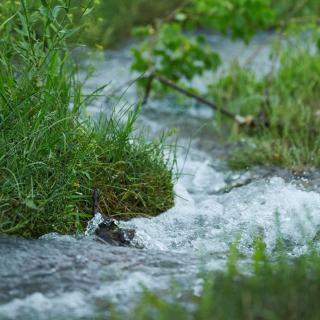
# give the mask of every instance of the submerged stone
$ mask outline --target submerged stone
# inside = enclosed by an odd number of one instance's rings
[[[133,239],[135,235],[135,230],[133,229],[126,229],[122,228],[117,224],[117,220],[108,218],[107,217],[103,217],[103,221],[99,223],[94,233],[98,238],[100,240],[109,244],[117,246],[130,246]]]
[[[97,236],[98,240],[111,245],[118,246],[128,246],[132,245],[131,241],[132,241],[135,235],[135,229],[125,229],[120,227],[117,220],[106,217],[103,213],[98,212],[99,206],[99,194],[98,190],[94,187],[92,196],[93,204],[93,219],[90,220],[87,226],[85,235],[93,235]]]

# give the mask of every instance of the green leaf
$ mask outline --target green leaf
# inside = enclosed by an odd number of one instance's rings
[[[141,26],[135,27],[132,29],[132,34],[135,36],[146,36],[151,35],[154,31],[153,27],[149,25],[145,26]]]
[[[35,210],[39,210],[38,206],[35,204],[33,199],[29,198],[25,200],[25,205],[29,208]]]
[[[14,14],[3,22],[0,26],[0,30],[4,28],[5,25],[9,22],[15,17],[17,13]]]
[[[176,21],[182,22],[186,20],[187,19],[187,15],[181,12],[179,13],[177,13],[175,17]]]
[[[86,16],[90,14],[94,9],[94,7],[90,7],[92,8],[86,8],[86,9],[83,14],[83,16]]]
[[[44,7],[48,7],[48,4],[46,0],[41,0],[41,2]]]
[[[62,9],[64,8],[61,6],[55,6],[52,11],[52,16],[54,19],[58,19],[57,18],[61,10]]]

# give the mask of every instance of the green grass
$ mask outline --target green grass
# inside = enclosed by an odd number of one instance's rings
[[[258,120],[263,115],[264,119],[268,121],[268,126],[259,126],[254,129],[234,129],[233,136],[236,140],[242,139],[243,143],[232,154],[229,162],[232,168],[240,169],[255,165],[275,165],[300,171],[306,168],[320,167],[320,117],[319,113],[320,107],[320,66],[319,51],[312,52],[300,41],[295,41],[290,45],[279,49],[280,66],[279,70],[268,75],[262,79],[257,79],[253,72],[248,69],[235,65],[230,68],[229,72],[210,88],[211,97],[216,100],[218,105],[226,106],[231,110],[243,116],[252,115]]]
[[[101,191],[101,210],[106,214],[113,217],[124,218],[140,215],[149,216],[159,214],[173,205],[172,171],[164,157],[163,142],[150,143],[134,133],[134,124],[139,110],[131,110],[124,124],[116,116],[94,123],[83,116],[85,106],[93,96],[84,96],[81,91],[81,84],[76,79],[77,66],[71,60],[66,42],[74,33],[73,27],[68,15],[69,10],[68,1],[64,3],[65,7],[52,7],[44,1],[44,5],[29,9],[26,1],[22,0],[13,6],[13,2],[0,4],[1,13],[5,13],[7,17],[12,13],[11,20],[1,21],[0,82],[0,233],[20,235],[26,237],[37,237],[48,232],[71,233],[81,232],[91,215],[91,194],[94,187]]]
[[[320,16],[320,5],[319,1],[315,0],[305,0],[301,1],[297,0],[272,0],[272,5],[275,10],[276,18],[276,26],[280,26],[287,23],[287,22],[292,19],[309,21],[310,16]]]
[[[147,291],[143,295],[137,307],[128,315],[116,314],[113,319],[165,320],[169,319],[182,320],[235,320],[295,320],[306,319],[315,320],[320,318],[320,307],[318,302],[320,295],[320,257],[313,249],[307,254],[299,258],[291,259],[281,251],[273,252],[272,257],[266,252],[264,242],[258,239],[255,243],[255,251],[252,257],[250,265],[246,270],[241,270],[237,267],[238,259],[235,247],[231,248],[227,270],[206,275],[202,293],[198,296],[184,294],[182,299],[172,292],[164,298]],[[172,290],[179,293],[179,287]]]

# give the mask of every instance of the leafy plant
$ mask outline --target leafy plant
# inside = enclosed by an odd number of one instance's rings
[[[218,67],[220,63],[220,57],[214,50],[203,35],[196,35],[199,26],[208,28],[215,31],[219,31],[225,34],[230,34],[232,38],[240,38],[248,41],[259,28],[265,28],[273,22],[273,13],[269,6],[270,0],[227,1],[205,0],[199,1],[187,1],[180,9],[175,11],[165,19],[159,22],[155,28],[149,27],[143,29],[139,28],[138,32],[144,31],[149,37],[147,41],[143,43],[141,47],[133,49],[134,61],[132,65],[132,69],[141,73],[146,72],[152,72],[164,76],[174,81],[185,80],[191,80],[196,76],[201,75],[207,71],[215,71]],[[147,82],[140,82],[145,85]]]
[[[182,27],[179,23],[175,22],[170,24],[166,24],[161,27],[159,31],[151,40],[151,47],[147,42],[140,48],[133,49],[134,61],[132,65],[132,69],[141,73],[149,71],[154,71],[159,74],[164,75],[169,78],[176,81],[182,79],[192,80],[197,75],[202,75],[205,70],[215,70],[220,63],[219,55],[212,51],[210,46],[204,36],[198,35],[192,39],[182,33]]]
[[[193,1],[190,7],[190,19],[197,23],[199,25],[204,26],[212,30],[221,32],[226,35],[230,35],[234,39],[244,39],[247,43],[256,32],[269,28],[274,22],[274,12],[271,7],[271,0],[225,0],[221,1],[217,0],[200,0],[198,1]]]

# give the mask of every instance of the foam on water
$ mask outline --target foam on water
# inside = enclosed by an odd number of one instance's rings
[[[139,218],[122,224],[137,229],[137,235],[147,248],[156,248],[160,250],[174,250],[190,252],[191,249],[195,254],[206,255],[214,253],[227,253],[230,245],[237,235],[241,235],[241,247],[244,253],[250,254],[253,240],[259,235],[263,235],[269,250],[274,249],[280,231],[291,252],[298,252],[298,247],[305,245],[306,241],[311,240],[315,237],[320,227],[320,195],[315,192],[305,191],[290,183],[286,183],[282,178],[276,177],[268,179],[262,179],[240,188],[235,188],[231,192],[223,194],[212,194],[212,190],[217,191],[225,186],[222,173],[216,172],[211,168],[206,175],[204,170],[205,163],[200,165],[193,179],[187,178],[188,184],[184,185],[184,180],[176,185],[177,198],[175,207],[160,216],[151,219]],[[210,177],[218,176],[217,183]],[[208,188],[203,187],[208,184]]]
[[[82,319],[88,316],[92,315],[92,311],[86,302],[86,297],[80,292],[73,292],[63,293],[58,296],[45,295],[39,292],[30,295],[22,299],[15,299],[7,303],[0,306],[0,319],[5,320],[21,320],[30,319],[34,320],[57,319]]]

